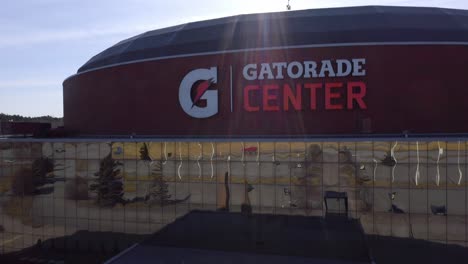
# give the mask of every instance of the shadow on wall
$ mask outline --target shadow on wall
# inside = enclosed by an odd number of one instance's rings
[[[54,163],[53,159],[46,157],[42,157],[33,161],[33,162],[30,168],[26,167],[21,168],[14,173],[12,183],[11,189],[13,195],[18,196],[32,195],[45,194],[49,194],[53,192],[53,186],[45,186],[45,185],[54,183],[57,181],[62,181],[65,179],[59,179],[55,177],[53,173],[55,169]]]
[[[86,200],[89,198],[88,191],[88,181],[83,177],[76,175],[73,181],[69,180],[66,181],[65,188],[65,197],[66,199],[75,200]]]
[[[14,218],[20,219],[23,224],[29,225],[33,225],[33,218],[32,214],[33,208],[33,200],[35,195],[45,195],[54,193],[54,182],[65,180],[55,177],[53,172],[56,170],[53,159],[46,157],[41,157],[33,161],[30,167],[24,166],[19,167],[17,170],[14,170],[9,191],[5,193],[8,197],[1,205],[4,212],[7,215]]]

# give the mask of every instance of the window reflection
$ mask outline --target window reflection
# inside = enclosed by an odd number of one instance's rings
[[[14,246],[21,248],[29,246],[37,238],[60,236],[82,230],[129,232],[151,232],[155,226],[160,228],[193,209],[214,210],[227,210],[234,212],[272,214],[292,214],[325,216],[327,211],[323,204],[327,193],[341,194],[347,198],[348,216],[360,220],[365,232],[400,237],[408,237],[455,243],[466,241],[466,156],[467,142],[447,139],[422,141],[402,140],[327,142],[275,141],[269,142],[245,141],[190,142],[184,141],[111,142],[0,142],[0,194],[3,200],[1,214],[5,238],[17,233],[25,233],[26,238]],[[109,177],[123,196],[106,206],[98,201],[103,197],[93,186],[100,177]],[[338,203],[334,208],[334,199],[328,206],[341,213],[345,208]],[[48,225],[54,227],[52,232],[46,233],[44,228]],[[38,166],[45,171],[41,174],[33,173]]]
[[[334,142],[324,142],[323,145],[323,151],[322,149],[323,155],[323,161],[326,162],[334,162],[332,163],[338,162],[338,152],[339,150],[338,143]]]
[[[268,142],[260,142],[259,147],[260,145],[259,152],[259,161],[263,161],[276,162],[275,153],[274,143]],[[250,146],[251,150],[253,150],[257,147],[254,146]]]
[[[356,142],[356,161],[359,163],[372,163],[374,162],[373,151],[373,142],[367,142],[361,141],[363,142]]]

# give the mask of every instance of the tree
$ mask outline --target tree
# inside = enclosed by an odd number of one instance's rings
[[[19,115],[10,115],[2,113],[0,113],[0,121],[6,121],[25,122],[58,122],[63,123],[63,118],[59,118],[50,116],[49,115],[45,116],[33,117],[27,117]]]
[[[113,206],[117,203],[124,203],[123,195],[124,195],[122,178],[120,174],[120,170],[121,169],[117,168],[123,164],[117,161],[112,158],[111,154],[110,154],[100,161],[100,166],[99,171],[94,174],[97,178],[92,181],[95,182],[90,185],[90,190],[97,193],[97,203],[101,206]]]
[[[168,185],[164,179],[162,173],[162,161],[151,161],[150,166],[151,173],[153,180],[148,189],[148,192],[146,196],[146,200],[152,203],[157,203],[162,206],[168,202],[171,196],[168,189]]]

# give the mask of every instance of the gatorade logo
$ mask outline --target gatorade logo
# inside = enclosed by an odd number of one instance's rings
[[[218,92],[215,87],[217,83],[217,67],[212,67],[208,69],[195,69],[188,73],[183,79],[179,88],[179,101],[181,106],[185,113],[195,118],[208,118],[218,113]]]

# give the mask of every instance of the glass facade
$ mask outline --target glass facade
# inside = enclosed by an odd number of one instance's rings
[[[329,214],[345,214],[360,221],[367,234],[420,239],[467,246],[467,228],[466,151],[468,142],[455,140],[396,140],[381,141],[373,139],[331,141],[232,141],[201,142],[177,141],[123,141],[119,142],[71,140],[57,142],[12,140],[0,142],[0,249],[2,253],[14,251],[31,246],[38,240],[69,235],[81,230],[151,234],[192,210],[224,210],[249,213],[318,216]]]

